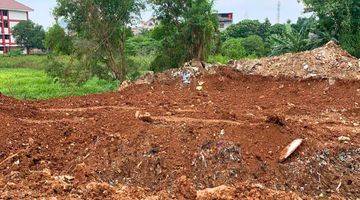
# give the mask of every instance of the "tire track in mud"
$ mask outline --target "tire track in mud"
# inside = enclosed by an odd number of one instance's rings
[[[341,130],[346,132],[355,133],[360,133],[360,128],[349,124],[344,124],[344,121],[338,120],[339,116],[334,117],[334,113],[323,113],[318,116],[298,115],[285,115],[284,119],[288,122],[293,123],[303,123],[320,125],[324,128],[328,130]],[[261,121],[256,123],[249,123],[249,121],[241,121],[221,119],[213,119],[199,118],[187,117],[165,116],[152,116],[153,119],[158,122],[181,123],[197,123],[210,125],[219,124],[225,124],[239,126],[245,126],[243,125],[254,126],[259,125],[263,122],[265,122],[268,116],[255,110],[256,114],[252,114],[251,117],[256,121]],[[111,109],[112,110],[126,110],[130,111],[135,110],[143,110],[145,109],[133,106],[92,106],[88,107],[66,108],[42,108],[38,110],[45,112],[82,112]],[[91,120],[95,120],[95,118],[75,117],[73,118],[51,119],[18,119],[22,122],[30,124],[40,124],[59,123],[63,122],[74,123],[80,123],[85,122]],[[175,110],[176,112],[183,113],[196,113],[196,110],[182,109],[180,108]],[[339,118],[343,120],[345,118]],[[250,112],[254,113],[253,110]]]

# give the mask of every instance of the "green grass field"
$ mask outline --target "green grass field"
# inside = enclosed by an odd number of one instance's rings
[[[0,68],[25,68],[40,69],[44,69],[46,64],[47,56],[43,55],[31,55],[11,56],[4,56],[0,55]]]
[[[113,90],[117,88],[117,82],[109,82],[104,80],[100,80],[96,78],[90,80],[84,84],[80,86],[66,86],[55,82],[50,78],[46,74],[43,70],[39,69],[21,68],[3,68],[0,64],[0,92],[8,96],[11,96],[20,99],[46,99],[59,97],[84,95],[94,93],[99,93]],[[33,68],[39,68],[34,66]]]

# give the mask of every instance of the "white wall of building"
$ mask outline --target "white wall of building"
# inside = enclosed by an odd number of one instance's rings
[[[27,20],[27,16],[26,12],[22,11],[9,11],[9,18],[12,20]]]

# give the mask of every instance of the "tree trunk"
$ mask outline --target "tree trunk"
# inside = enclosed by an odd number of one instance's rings
[[[124,79],[127,73],[127,67],[128,67],[127,65],[125,53],[125,49],[126,35],[126,28],[124,28],[123,32],[122,30],[122,35],[120,40],[119,49],[119,53],[121,58],[120,59],[120,70],[122,74],[122,75]]]
[[[107,37],[106,38],[104,43],[106,47],[106,50],[105,50],[108,56],[107,64],[110,69],[114,74],[117,80],[123,81],[123,75],[120,69],[122,67],[119,67],[116,61],[116,59],[113,53],[113,51],[110,43]]]

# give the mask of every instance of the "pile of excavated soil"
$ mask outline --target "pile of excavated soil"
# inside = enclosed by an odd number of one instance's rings
[[[119,92],[41,101],[20,101],[0,95],[0,199],[24,199],[47,198],[70,199],[225,199],[286,199],[315,198],[356,199],[360,194],[360,80],[339,79],[333,82],[322,78],[296,79],[284,76],[276,77],[244,74],[231,67],[216,67],[192,77],[190,85],[184,85],[176,70],[146,78],[142,83],[130,84]],[[284,148],[296,139],[304,139],[301,145],[285,162],[279,162],[279,157]]]
[[[280,76],[308,78],[310,77],[329,78],[352,79],[360,80],[360,61],[342,49],[335,42],[331,41],[324,46],[313,50],[297,53],[290,53],[279,56],[263,58],[256,60],[241,60],[231,63],[231,66],[246,74],[255,74],[267,76]]]

